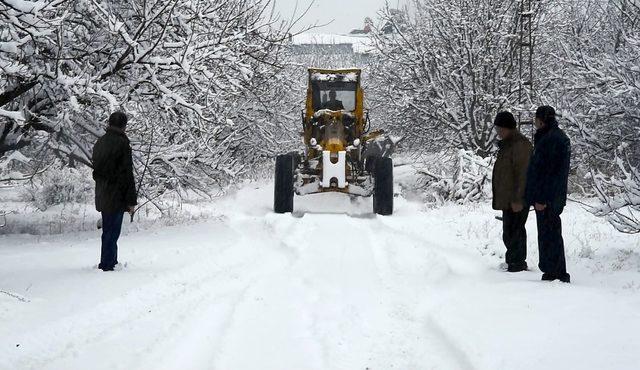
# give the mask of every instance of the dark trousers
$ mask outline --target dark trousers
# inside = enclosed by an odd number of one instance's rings
[[[544,211],[536,211],[538,236],[539,259],[540,257],[539,267],[542,272],[557,278],[561,278],[567,276],[563,237],[562,236],[562,229],[560,215],[563,212],[554,210],[548,206]]]
[[[102,212],[102,226],[103,230],[102,237],[101,258],[99,268],[103,270],[112,270],[117,263],[117,248],[118,250],[117,242],[120,235],[123,220],[124,212],[110,213]]]
[[[527,244],[527,235],[525,226],[528,216],[528,209],[524,209],[520,212],[514,212],[510,210],[503,210],[503,241],[507,249],[506,256],[506,262],[510,267],[519,268],[526,268]]]

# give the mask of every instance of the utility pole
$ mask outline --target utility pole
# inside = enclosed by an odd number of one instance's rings
[[[519,106],[518,111],[518,120],[519,126],[526,125],[532,125],[533,121],[531,117],[531,109],[534,105],[535,97],[533,70],[533,61],[534,45],[533,41],[534,11],[532,4],[532,0],[519,0],[519,12],[518,16],[519,28],[519,55],[518,102]]]

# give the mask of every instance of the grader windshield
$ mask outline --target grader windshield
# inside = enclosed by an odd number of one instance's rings
[[[357,84],[354,82],[316,82],[312,84],[314,110],[328,109],[335,110],[339,110],[343,109],[349,111],[355,110],[356,104],[356,98]]]
[[[310,83],[311,87],[313,107],[314,111],[325,109],[354,111],[356,109],[358,82],[358,75],[355,73],[337,73],[333,74],[321,73],[311,73]]]

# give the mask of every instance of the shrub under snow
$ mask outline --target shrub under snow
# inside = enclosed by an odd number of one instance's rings
[[[72,168],[64,168],[60,169],[50,170],[45,172],[32,182],[32,185],[24,188],[23,199],[32,202],[39,210],[43,211],[54,205],[69,203],[83,203],[92,201],[94,192],[94,185],[89,171]]]

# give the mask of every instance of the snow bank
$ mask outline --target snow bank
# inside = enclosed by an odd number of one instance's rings
[[[37,207],[44,202],[39,194],[27,194],[23,188],[0,188],[0,215],[4,212],[11,212],[6,217],[6,225],[0,229],[0,235],[26,234],[35,235],[50,235],[92,231],[97,230],[97,221],[102,217],[95,209],[93,202],[93,189],[87,194],[78,194],[88,202],[66,202],[54,205],[48,205],[43,211]],[[164,215],[150,203],[143,205],[136,214],[132,223],[127,215],[125,222],[130,230],[143,230],[174,225],[191,223],[217,217],[219,213],[210,201],[186,198],[180,199],[169,194],[154,201],[162,204],[166,209]],[[25,201],[26,197],[36,196],[36,201]]]

